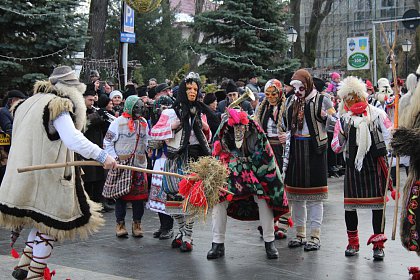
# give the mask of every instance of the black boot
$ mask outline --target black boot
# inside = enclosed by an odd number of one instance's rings
[[[26,278],[28,274],[28,272],[29,271],[25,270],[18,268],[19,269],[15,269],[12,273],[12,275],[15,279],[22,280],[26,279]]]
[[[270,242],[265,242],[265,247],[268,260],[269,259],[277,259],[279,255],[278,251],[275,246],[273,241]]]
[[[374,248],[373,251],[373,256],[374,260],[383,260],[385,255],[384,252],[383,248]]]
[[[212,246],[212,247],[209,251],[207,255],[207,259],[216,259],[220,257],[224,256],[225,247],[224,249],[224,243],[214,243],[213,241]]]

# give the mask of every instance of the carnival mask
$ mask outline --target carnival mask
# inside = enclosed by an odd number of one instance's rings
[[[306,94],[306,88],[302,82],[297,80],[294,80],[292,85],[294,89],[295,95],[299,98],[304,98]]]
[[[365,98],[357,95],[357,94],[353,92],[354,93],[350,93],[345,100],[345,104],[346,108],[345,109],[354,113],[355,114],[359,114],[357,115],[364,113],[368,104]]]
[[[280,81],[276,79],[272,79],[268,81],[265,86],[264,89],[265,96],[269,103],[269,104],[274,106],[278,104],[279,101],[282,94],[282,85]]]
[[[139,98],[133,107],[132,112],[132,118],[136,120],[141,118],[143,114],[144,108],[144,104],[142,100],[140,99]]]
[[[228,109],[228,125],[232,127],[233,127],[234,133],[235,145],[237,149],[241,148],[243,143],[245,134],[249,120],[246,112],[234,109]]]
[[[188,101],[193,102],[196,100],[198,92],[198,86],[196,82],[186,83],[186,92],[188,100]]]

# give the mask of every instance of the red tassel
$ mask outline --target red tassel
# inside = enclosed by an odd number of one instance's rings
[[[53,277],[56,273],[56,271],[54,270],[51,272],[47,266],[44,270],[44,279],[46,280],[50,280],[52,279],[52,275]]]
[[[395,200],[396,194],[396,190],[393,190],[391,193],[391,198],[392,196],[393,200]],[[400,198],[400,192],[398,195],[398,198]]]
[[[288,220],[288,224],[290,228],[292,228],[294,224],[294,223],[291,217],[289,217]]]
[[[18,259],[20,256],[18,252],[13,248],[12,247],[11,254],[13,258]]]

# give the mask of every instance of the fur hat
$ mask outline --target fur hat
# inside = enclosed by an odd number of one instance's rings
[[[233,80],[229,80],[226,86],[226,87],[225,91],[227,95],[228,94],[231,92],[238,92],[238,89],[236,84]]]
[[[207,105],[211,104],[215,101],[217,100],[216,95],[213,93],[208,93],[204,96],[203,103],[205,103]]]
[[[338,90],[338,96],[344,101],[350,93],[354,93],[361,97],[367,98],[368,96],[366,85],[363,81],[353,76],[349,76],[342,81]]]
[[[61,83],[67,85],[73,85],[77,86],[81,84],[78,78],[75,73],[76,72],[70,68],[72,67],[66,66],[59,66],[53,70],[53,72],[49,78],[49,80],[53,86],[54,84]]]

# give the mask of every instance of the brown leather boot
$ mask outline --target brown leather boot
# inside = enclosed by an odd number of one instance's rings
[[[118,222],[116,226],[116,236],[120,238],[125,237],[129,236],[128,235],[128,233],[126,229],[125,224],[124,222]]]
[[[132,233],[133,237],[139,237],[139,238],[143,237],[144,232],[143,231],[141,227],[141,223],[137,221],[133,221],[132,226]]]

